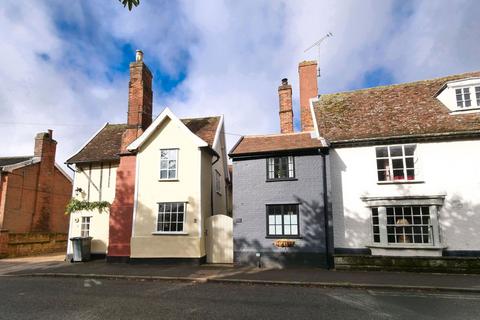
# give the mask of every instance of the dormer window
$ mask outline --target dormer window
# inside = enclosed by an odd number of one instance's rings
[[[455,90],[456,94],[457,107],[461,108],[470,107],[472,106],[471,96],[470,94],[470,90],[469,86],[464,88],[459,88]],[[477,105],[478,103],[478,96],[477,98]]]
[[[437,99],[445,105],[451,112],[451,114],[460,114],[465,113],[480,112],[480,76],[475,78],[470,78],[457,80],[449,82],[436,95]]]

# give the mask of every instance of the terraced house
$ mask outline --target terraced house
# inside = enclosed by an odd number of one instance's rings
[[[299,65],[300,82],[311,86],[300,85],[300,114],[302,131],[294,132],[292,97],[292,88],[284,78],[278,89],[279,99],[280,134],[266,135],[250,135],[241,137],[229,154],[233,161],[233,181],[234,254],[235,263],[268,266],[309,265],[316,266],[329,266],[329,257],[332,252],[331,229],[326,190],[326,160],[328,156],[328,144],[316,135],[310,110],[309,100],[317,97],[317,71],[315,62],[304,62]]]
[[[453,260],[441,256],[480,256],[480,171],[478,165],[480,161],[480,71],[434,79],[347,92],[323,95],[311,102],[317,134],[328,139],[330,146],[329,166],[336,260],[336,268],[362,265],[366,267],[391,267],[400,261],[415,268],[431,268],[434,264],[448,266]]]
[[[209,229],[218,219],[231,224],[228,209],[231,205],[229,189],[230,179],[227,164],[223,116],[179,119],[166,107],[152,123],[153,94],[152,89],[152,74],[143,61],[143,53],[138,50],[136,60],[130,64],[130,76],[128,110],[128,120],[126,124],[105,124],[67,163],[74,165],[76,170],[74,187],[78,198],[88,201],[107,201],[112,203],[109,212],[82,211],[71,214],[70,236],[92,236],[92,253],[106,255],[108,261],[158,261],[200,263],[208,259],[212,262],[229,262],[228,244],[220,247],[214,228]],[[228,230],[222,234],[228,238]]]

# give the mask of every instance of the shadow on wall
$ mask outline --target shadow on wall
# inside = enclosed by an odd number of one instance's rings
[[[264,267],[275,267],[279,268],[290,265],[311,265],[323,267],[326,265],[325,256],[324,213],[324,208],[320,201],[308,201],[295,194],[294,199],[301,204],[299,213],[300,219],[300,239],[293,239],[295,243],[294,247],[278,248],[274,245],[276,239],[265,239],[265,229],[266,221],[264,220],[261,226],[257,226],[256,233],[260,237],[257,239],[253,238],[240,237],[234,238],[235,263],[239,264],[254,265]],[[321,193],[318,198],[323,199],[323,195]],[[263,214],[264,219],[267,215]],[[261,230],[260,234],[257,230]]]

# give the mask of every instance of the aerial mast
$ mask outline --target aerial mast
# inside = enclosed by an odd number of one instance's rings
[[[322,42],[326,39],[333,36],[334,35],[330,32],[327,33],[327,34],[313,44],[304,51],[305,52],[309,51],[310,50],[315,47],[319,48],[318,49],[318,55],[317,62],[318,66],[317,73],[317,77],[319,77],[321,76],[320,67],[320,51]]]

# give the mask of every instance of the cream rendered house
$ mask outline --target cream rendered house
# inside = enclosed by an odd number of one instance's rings
[[[228,215],[227,184],[229,178],[225,146],[223,116],[217,117],[186,119],[179,120],[167,107],[139,138],[129,145],[127,149],[136,154],[136,173],[133,221],[130,259],[159,259],[186,260],[202,262],[206,257],[206,220],[213,215]]]

